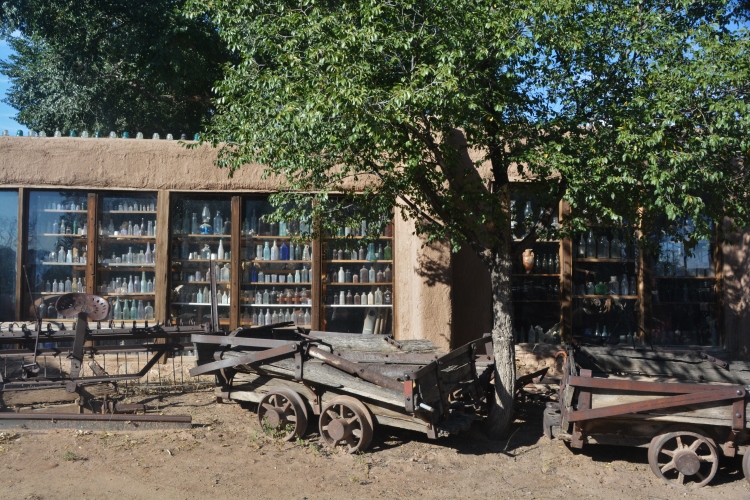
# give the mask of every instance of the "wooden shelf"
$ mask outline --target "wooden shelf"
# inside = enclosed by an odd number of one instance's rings
[[[172,281],[173,286],[174,285],[206,285],[210,284],[210,281],[204,281],[200,280],[202,281]],[[216,281],[216,284],[228,284],[231,282],[227,281]]]
[[[147,241],[156,240],[156,236],[128,236],[130,235],[122,236],[115,236],[103,235],[99,237],[102,241],[111,240],[117,240],[140,241]]]
[[[86,210],[68,210],[60,209],[62,210],[52,209],[43,209],[43,212],[48,213],[73,213],[82,214],[86,214],[89,212]]]
[[[573,261],[575,263],[633,263],[636,261],[633,259],[629,259],[607,258],[574,258]]]
[[[310,282],[267,282],[247,282],[241,283],[241,286],[267,286],[271,285],[275,286],[280,285],[285,285],[306,286],[310,286],[313,284]]]
[[[543,274],[535,273],[531,273],[529,274],[512,274],[512,277],[522,277],[526,278],[531,277],[553,277],[560,278],[560,274],[558,273],[548,274],[550,273],[541,273]]]
[[[116,270],[119,268],[133,270],[137,269],[150,270],[155,268],[155,264],[151,263],[117,263],[113,264],[101,264],[97,267],[103,270]]]
[[[230,234],[186,234],[188,235],[182,234],[172,234],[172,237],[176,239],[199,239],[197,240],[206,239],[231,239],[232,235]]]
[[[380,286],[393,286],[393,282],[381,282],[353,283],[349,282],[343,283],[337,282],[335,283],[325,283],[326,286],[339,286],[343,287],[348,286],[371,286],[375,287]]]
[[[392,304],[366,305],[352,305],[348,304],[344,305],[330,304],[324,304],[324,307],[341,308],[392,308],[393,306]]]
[[[718,278],[715,276],[653,276],[657,279],[680,280],[715,280]]]
[[[514,298],[513,303],[559,303],[561,299],[528,299],[530,300],[525,299],[515,300]]]
[[[119,211],[121,210],[111,210],[109,211],[102,211],[103,214],[126,215],[124,214],[151,214],[156,215],[156,210],[153,211],[149,210],[135,210],[131,211],[125,210]]]
[[[312,260],[259,260],[252,259],[248,260],[244,260],[240,262],[244,263],[247,262],[257,264],[283,264],[290,263],[295,264],[300,263],[307,264],[311,264]]]
[[[593,294],[595,295],[573,295],[573,298],[584,299],[588,298],[597,299],[608,299],[606,298],[629,300],[634,300],[638,299],[638,295],[610,295],[612,294],[599,295]]]
[[[323,239],[327,241],[330,240],[337,240],[335,241],[344,240],[366,240],[368,237],[360,236],[327,236]],[[387,240],[392,240],[393,237],[382,236],[378,236],[370,241]]]
[[[144,293],[115,293],[101,294],[100,297],[111,298],[135,298],[139,297],[154,298],[156,294],[153,292],[148,292]]]
[[[50,237],[65,237],[81,239],[86,239],[87,235],[62,234],[55,233],[43,233],[39,236]]]
[[[376,264],[391,264],[394,262],[391,260],[376,260],[372,261],[368,260],[324,260],[325,264]]]
[[[313,304],[241,304],[241,307],[270,308],[311,308]]]
[[[86,267],[87,263],[70,263],[62,262],[64,263],[56,262],[49,262],[45,261],[41,263],[43,264],[42,265],[54,266],[58,266],[79,267]]]
[[[196,259],[172,259],[171,258],[172,262],[191,263],[208,263],[212,262],[217,263],[228,263],[232,261],[229,259]]]
[[[171,302],[171,305],[175,305],[194,306],[202,306],[209,307],[212,305],[209,303],[200,303],[178,302]],[[230,304],[217,304],[218,307],[230,307]]]
[[[686,302],[682,301],[674,302],[675,301],[666,302],[662,302],[652,301],[652,306],[665,306],[688,305],[701,305],[705,304],[709,306],[715,306],[717,305],[716,301],[690,301]]]
[[[279,240],[288,241],[294,239],[299,239],[303,241],[302,245],[310,245],[310,240],[305,238],[301,238],[298,236],[291,235],[283,236],[257,235],[242,235],[243,242],[250,240],[269,240],[267,241],[275,240]]]

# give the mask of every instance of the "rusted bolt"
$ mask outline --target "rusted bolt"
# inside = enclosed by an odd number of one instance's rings
[[[735,418],[739,418],[737,419],[741,418],[741,414],[740,413],[736,413],[735,416]]]
[[[742,395],[742,390],[738,389],[736,392],[737,395]]]
[[[298,369],[300,368],[299,365],[296,365],[295,368]]]
[[[410,397],[406,397],[406,400],[409,401],[412,399]]]

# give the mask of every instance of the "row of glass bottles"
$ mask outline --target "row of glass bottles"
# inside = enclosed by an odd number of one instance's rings
[[[373,293],[372,289],[369,293],[364,292],[360,293],[356,292],[353,296],[350,289],[345,293],[343,290],[338,293],[333,295],[333,305],[392,305],[392,293],[389,289],[383,292],[378,287]]]
[[[546,278],[524,279],[515,278],[513,282],[512,287],[512,294],[513,300],[523,301],[536,300],[556,301],[560,299],[561,285],[559,278]]]
[[[148,211],[152,211],[152,212],[156,210],[156,206],[155,202],[151,202],[144,204],[142,203],[133,205],[133,204],[128,205],[121,203],[117,205],[109,211],[112,213],[119,212],[131,212],[138,211],[143,212]]]
[[[514,266],[515,268],[514,273],[521,274],[519,273],[530,274],[560,274],[560,265],[559,254],[542,254],[535,256],[534,265],[530,273],[525,273],[525,270],[522,265],[522,261],[514,261]]]
[[[86,211],[86,204],[85,202],[78,204],[74,202],[62,203],[57,203],[52,202],[44,204],[45,210],[55,210],[59,211],[63,210],[74,211]]]
[[[522,238],[528,235],[531,229],[536,222],[534,215],[531,200],[525,203],[523,211],[516,211],[516,200],[511,200],[511,231],[516,238]],[[559,218],[557,214],[553,214],[551,224],[554,229],[559,229]],[[539,220],[543,212],[544,211],[540,207]]]
[[[211,221],[211,212],[206,204],[202,210],[201,217],[202,222],[200,225],[198,221],[197,213],[193,213],[189,219],[186,215],[183,219],[182,227],[175,228],[180,234],[191,235],[231,234],[231,222],[228,218],[226,221],[222,218],[220,211],[217,211],[215,217]]]
[[[127,293],[131,294],[136,293],[154,293],[154,283],[150,278],[146,281],[146,273],[142,272],[141,277],[130,275],[128,279],[118,277],[111,279],[110,284],[104,284],[100,286],[100,293],[105,294],[123,294]]]
[[[197,270],[193,273],[186,273],[183,271],[173,274],[173,278],[175,281],[188,282],[200,282],[209,280],[208,273],[203,273],[199,270]],[[215,275],[218,282],[229,282],[230,280],[231,268],[229,263],[219,266],[218,263],[215,267]]]
[[[383,260],[392,260],[392,248],[390,242],[387,242],[384,248],[380,243],[376,249],[374,243],[368,243],[366,251],[364,246],[360,246],[359,249],[351,249],[333,248],[330,252],[328,257],[332,260],[366,260],[370,261]]]
[[[64,220],[66,218],[60,218],[60,222],[54,221],[49,221],[46,228],[46,233],[53,235],[72,235],[87,236],[87,222],[79,226],[78,220],[74,218],[72,222]]]
[[[132,247],[128,247],[128,253],[117,257],[115,253],[113,253],[111,259],[104,259],[102,263],[105,265],[120,264],[154,264],[156,257],[156,246],[153,244],[153,251],[150,243],[146,243],[145,252],[142,248],[137,254],[133,252]]]
[[[307,265],[303,265],[301,269],[295,270],[293,274],[291,270],[286,274],[280,272],[264,271],[254,264],[251,268],[245,266],[243,273],[243,283],[254,283],[258,282],[263,283],[309,283],[312,278],[312,273],[308,270]]]
[[[617,232],[615,232],[611,240],[604,234],[600,235],[597,242],[592,229],[586,237],[582,234],[577,247],[577,258],[600,258],[627,259],[629,255],[629,249],[627,244],[619,239]]]
[[[47,262],[52,262],[74,264],[86,264],[87,258],[86,245],[81,245],[81,250],[76,244],[73,247],[66,250],[62,245],[57,252],[52,251],[48,256]]]
[[[265,222],[262,217],[258,217],[254,209],[252,215],[248,220],[247,218],[243,221],[242,230],[242,235],[248,236],[252,235],[265,236],[277,236],[284,237],[299,234],[308,234],[310,231],[310,225],[304,221],[300,220],[273,222]]]
[[[183,240],[179,248],[179,255],[177,254],[178,250],[178,247],[174,247],[173,257],[188,260],[231,260],[231,250],[226,250],[223,244],[223,240],[220,241],[217,247],[217,251],[213,252],[209,244],[204,244],[203,248],[198,252],[191,252],[190,247],[187,241]]]
[[[178,302],[184,303],[207,304],[211,303],[210,299],[211,295],[207,286],[202,289],[198,288],[197,292],[189,292],[184,289],[184,286],[178,293]],[[230,295],[226,289],[222,291],[217,288],[217,304],[226,305],[230,305]]]
[[[279,311],[266,309],[265,315],[261,309],[260,313],[254,310],[251,317],[247,309],[243,314],[243,322],[247,323],[251,321],[253,325],[259,326],[270,325],[283,322],[292,322],[298,326],[302,326],[311,324],[311,315],[309,309],[301,310],[291,310],[287,309],[283,311]]]
[[[340,226],[337,230],[336,237],[346,237],[353,236],[358,237],[367,235],[367,225],[366,221],[362,221],[359,227]],[[384,231],[384,235],[382,236],[389,238],[393,236],[393,226],[390,222],[385,225]]]
[[[140,224],[133,224],[131,221],[124,222],[116,228],[111,218],[107,227],[103,227],[100,221],[98,230],[100,236],[156,236],[156,221],[151,220],[146,221],[142,218]]]
[[[75,293],[79,292],[82,293],[86,291],[85,278],[80,278],[71,280],[69,276],[63,283],[62,279],[58,282],[55,278],[51,284],[49,280],[46,281],[44,289],[45,293],[68,293],[72,292]]]
[[[275,261],[280,260],[284,261],[289,260],[312,260],[312,251],[310,246],[306,244],[305,245],[299,244],[295,245],[292,241],[289,246],[284,240],[278,247],[275,239],[271,247],[267,240],[264,245],[256,244],[255,260]]]
[[[312,301],[310,293],[305,287],[300,291],[299,287],[293,291],[289,288],[277,292],[275,288],[270,289],[272,290],[265,289],[261,292],[260,290],[256,291],[253,302],[254,305],[275,305],[280,304],[311,305]],[[248,296],[243,294],[243,298],[247,300]]]
[[[623,275],[619,282],[617,276],[611,276],[610,281],[606,284],[602,281],[596,284],[593,282],[588,282],[584,285],[582,284],[578,285],[577,292],[578,295],[626,295],[633,296],[637,295],[636,282],[635,276],[631,276]]]
[[[145,306],[143,300],[139,300],[136,307],[136,300],[133,298],[131,305],[128,305],[129,301],[126,299],[122,301],[123,303],[121,307],[119,298],[117,298],[111,302],[109,318],[111,320],[147,320],[154,319],[154,309],[150,302],[147,302]]]
[[[380,269],[376,271],[376,267],[372,264],[368,270],[363,264],[361,269],[353,273],[349,268],[345,270],[342,265],[338,272],[331,272],[329,277],[331,283],[391,283],[393,278],[390,265],[386,266],[385,270]]]

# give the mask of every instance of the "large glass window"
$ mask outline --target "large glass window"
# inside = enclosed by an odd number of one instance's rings
[[[35,319],[33,307],[42,318],[61,318],[55,308],[55,303],[59,295],[70,292],[85,292],[87,283],[86,266],[89,253],[87,242],[88,226],[88,197],[86,192],[74,191],[32,191],[29,196],[28,219],[28,251],[26,260],[33,304],[25,311],[21,319]]]
[[[0,321],[14,320],[16,301],[16,272],[18,237],[17,231],[18,225],[18,193],[14,191],[0,191]]]
[[[240,322],[244,326],[254,325],[258,326],[290,321],[299,326],[311,328],[313,308],[312,283],[312,244],[303,236],[310,233],[310,226],[303,221],[291,220],[276,223],[265,220],[264,215],[272,213],[272,207],[265,197],[251,196],[243,198],[242,219],[241,317]]]
[[[145,320],[154,319],[154,306],[155,294],[162,290],[155,290],[156,194],[128,193],[127,197],[123,195],[102,194],[99,198],[99,214],[97,268],[97,293],[110,301],[110,318],[117,320]]]
[[[214,266],[217,284],[217,305],[220,325],[229,326],[231,287],[231,220],[230,197],[207,195],[176,195],[172,203],[171,220],[171,253],[172,257],[170,310],[172,319],[179,324],[198,324],[208,322],[210,318],[211,297],[209,276],[210,266]]]
[[[346,227],[342,218],[342,223],[335,234],[329,235],[323,242],[323,269],[324,301],[322,305],[324,321],[322,329],[329,331],[369,334],[393,334],[394,277],[395,273],[393,250],[393,226],[391,220],[384,224],[382,233],[375,238],[369,238],[366,224],[359,227]]]

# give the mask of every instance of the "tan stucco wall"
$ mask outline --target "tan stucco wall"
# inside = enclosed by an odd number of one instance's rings
[[[750,359],[750,230],[739,234],[730,236],[722,246],[723,258],[723,293],[724,309],[723,313],[724,347],[737,359]]]
[[[109,189],[251,191],[274,191],[278,184],[272,179],[262,179],[262,166],[246,165],[229,180],[226,173],[213,164],[217,150],[207,146],[188,150],[177,141],[121,139],[0,137],[0,187],[12,186],[89,189]],[[414,235],[414,224],[396,214],[394,225],[395,247],[395,336],[404,339],[429,339],[443,349],[450,348],[451,330],[450,251],[438,245],[422,248],[422,240]],[[364,183],[368,179],[360,178],[359,182]],[[444,277],[435,278],[436,272]]]

